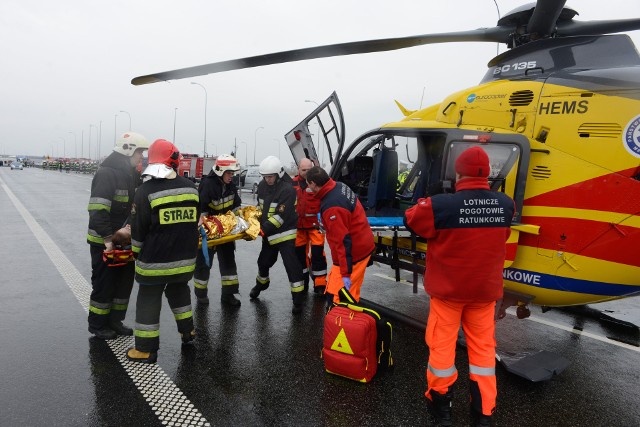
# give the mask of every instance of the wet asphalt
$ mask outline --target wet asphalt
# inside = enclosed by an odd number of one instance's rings
[[[368,385],[325,374],[320,356],[324,300],[309,293],[303,313],[293,317],[286,276],[280,260],[271,272],[272,286],[253,302],[248,295],[256,274],[259,242],[237,241],[241,307],[237,309],[221,306],[219,275],[215,260],[210,287],[210,306],[193,306],[198,338],[196,348],[182,349],[171,311],[165,301],[162,312],[158,364],[168,380],[132,379],[121,360],[127,340],[111,346],[90,336],[86,329],[86,311],[82,304],[90,277],[89,250],[85,240],[90,176],[35,169],[16,171],[0,167],[0,287],[2,295],[0,314],[0,426],[117,426],[140,425],[301,426],[432,426],[425,407],[425,372],[428,354],[423,331],[394,321],[393,354],[396,368],[378,376]],[[498,407],[493,426],[640,426],[640,337],[637,328],[597,319],[596,309],[630,323],[640,323],[640,298],[636,298],[568,310],[552,309],[543,314],[539,307],[532,307],[532,320],[519,320],[511,314],[497,324],[497,341],[501,351],[521,354],[545,349],[570,361],[569,368],[549,381],[534,383],[511,374],[498,364]],[[368,270],[362,297],[425,323],[428,312],[428,299],[420,285],[417,295],[406,281],[396,283],[388,267],[375,265]],[[460,376],[454,392],[454,425],[467,426],[468,396],[468,361],[463,347],[458,347],[456,363]],[[125,323],[134,324],[136,284]],[[177,410],[186,398],[194,412]],[[243,193],[243,202],[254,203],[251,194]]]

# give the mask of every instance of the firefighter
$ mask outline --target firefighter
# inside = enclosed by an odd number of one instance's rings
[[[202,222],[202,218],[208,215],[219,215],[236,210],[242,203],[236,186],[233,182],[234,175],[240,168],[236,158],[230,155],[222,154],[216,160],[211,172],[203,178],[199,186],[201,218],[199,226]],[[194,291],[199,304],[208,304],[207,287],[210,275],[211,266],[214,254],[218,252],[218,262],[220,270],[222,287],[221,292],[221,303],[231,306],[240,306],[242,302],[233,295],[239,292],[239,283],[235,255],[235,241],[211,247],[208,254],[211,263],[208,267],[202,251],[198,251],[194,276]]]
[[[302,311],[304,283],[302,268],[297,258],[295,249],[296,227],[298,218],[295,207],[296,199],[296,192],[292,185],[292,180],[285,172],[280,160],[274,156],[269,156],[262,161],[258,170],[264,179],[259,183],[257,192],[258,206],[262,213],[261,218],[261,234],[263,238],[261,251],[258,258],[258,274],[256,278],[256,284],[250,292],[251,299],[255,299],[270,286],[269,270],[276,262],[279,252],[281,256],[289,279],[293,303],[292,314],[298,314]]]
[[[139,287],[136,305],[135,346],[128,349],[126,356],[129,360],[146,363],[155,363],[159,344],[159,326],[163,292],[174,315],[183,344],[190,344],[195,337],[192,314],[190,290],[188,284],[193,275],[198,247],[199,196],[194,183],[188,179],[177,175],[180,156],[178,149],[169,141],[158,139],[149,147],[149,164],[143,173],[143,183],[136,193],[131,215],[132,219],[131,234],[133,251],[136,256],[135,277]]]
[[[324,294],[326,286],[327,263],[324,251],[324,235],[317,228],[317,216],[319,212],[320,202],[308,186],[306,179],[307,172],[314,166],[311,160],[305,158],[300,161],[297,176],[293,178],[293,185],[297,193],[297,205],[296,209],[298,216],[296,243],[296,251],[299,261],[303,267],[305,293],[308,289],[310,275],[314,285],[314,294]],[[309,273],[309,266],[312,267]]]
[[[321,201],[320,212],[323,226],[326,231],[327,240],[330,248],[333,265],[329,273],[326,293],[329,301],[339,302],[338,294],[341,288],[345,287],[358,302],[366,268],[370,263],[371,256],[375,248],[373,235],[363,207],[354,192],[344,183],[338,183],[331,179],[323,169],[317,166],[310,169],[307,174],[307,180],[309,187]]]
[[[92,290],[89,303],[88,330],[99,339],[114,339],[118,335],[132,335],[133,331],[122,323],[125,317],[134,278],[134,264],[130,263],[117,267],[109,267],[107,262],[103,259],[103,253],[113,251],[114,247],[112,236],[127,224],[137,182],[134,173],[135,168],[142,160],[144,151],[148,149],[150,143],[141,135],[134,132],[127,132],[118,139],[112,153],[104,160],[92,180],[90,200],[88,205],[89,219],[87,241],[90,245],[92,272],[91,278]]]
[[[430,295],[430,307],[425,339],[430,351],[426,375],[428,386],[425,394],[430,412],[443,425],[451,425],[452,387],[458,376],[455,364],[455,349],[461,322],[466,339],[469,361],[470,391],[472,426],[489,426],[496,405],[495,348],[495,323],[494,316],[496,301],[503,296],[502,274],[506,243],[515,209],[513,200],[503,193],[490,190],[488,179],[490,172],[489,158],[481,147],[475,146],[464,150],[455,161],[456,181],[454,194],[439,194],[419,201],[416,205],[406,211],[405,224],[416,234],[427,239],[428,253],[424,278],[426,292]]]

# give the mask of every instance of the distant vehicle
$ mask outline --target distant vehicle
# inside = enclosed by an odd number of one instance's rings
[[[262,176],[259,172],[259,166],[249,166],[246,170],[246,175],[244,176],[244,180],[242,188],[249,189],[254,193],[256,193],[258,184],[262,180]]]
[[[182,153],[182,158],[179,165],[178,172],[179,174],[196,182],[198,182],[211,171],[215,163],[217,156],[203,158],[195,154]]]
[[[11,170],[17,169],[22,170],[23,170],[23,164],[19,162],[12,162],[10,166]]]

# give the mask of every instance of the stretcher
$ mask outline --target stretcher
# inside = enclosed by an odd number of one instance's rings
[[[424,273],[426,254],[426,241],[414,235],[408,231],[403,222],[404,217],[368,217],[369,223],[374,234],[375,250],[372,256],[372,260],[381,264],[389,265],[395,272],[395,280],[400,282],[400,270],[405,270],[412,273],[413,292],[418,293],[418,276]]]
[[[375,251],[372,257],[373,261],[390,266],[395,272],[395,280],[400,282],[400,269],[412,272],[413,293],[417,293],[418,285],[418,276],[424,274],[426,258],[427,244],[426,239],[415,236],[404,226],[403,217],[368,217],[369,223],[374,234],[374,239],[376,246]],[[520,232],[534,233],[538,230],[530,226],[517,223],[512,223],[511,232],[506,244],[506,255],[503,268],[508,268],[514,262]]]

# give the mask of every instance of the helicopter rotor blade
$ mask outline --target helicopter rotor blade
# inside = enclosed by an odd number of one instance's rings
[[[514,31],[515,27],[500,26],[489,28],[483,28],[467,31],[421,35],[415,36],[362,41],[312,47],[249,57],[213,63],[136,77],[130,82],[134,85],[140,85],[176,79],[188,78],[203,75],[253,67],[320,58],[395,50],[428,44],[455,42],[493,42],[506,43],[510,34]]]
[[[541,38],[546,37],[552,34],[558,20],[566,2],[566,0],[538,0],[527,26],[527,32],[530,34],[536,34]]]
[[[586,35],[593,35],[606,34],[639,30],[640,28],[640,18],[634,18],[632,19],[608,20],[583,22],[577,21],[571,21],[559,23],[557,27],[557,36],[563,36]]]

